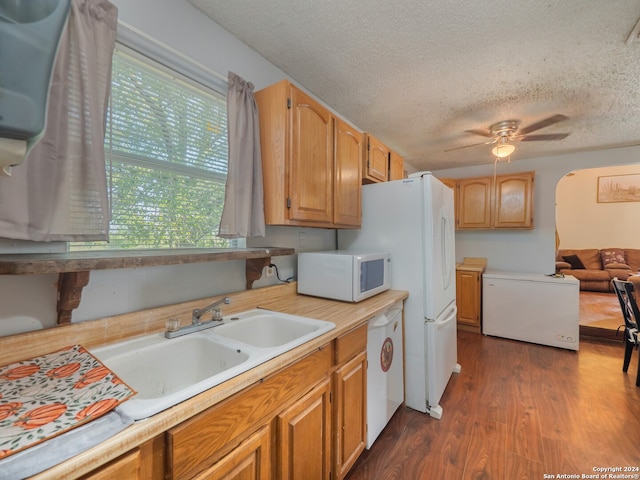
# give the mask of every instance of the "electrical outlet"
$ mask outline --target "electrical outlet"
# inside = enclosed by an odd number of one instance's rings
[[[265,266],[265,276],[267,277],[271,277],[274,275],[275,271],[275,267],[271,266],[267,266],[266,268]]]

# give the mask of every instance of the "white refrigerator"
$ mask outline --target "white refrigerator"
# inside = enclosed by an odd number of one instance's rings
[[[365,185],[362,192],[362,224],[360,230],[342,230],[338,232],[338,245],[339,249],[390,253],[391,257],[391,288],[409,291],[409,296],[405,303],[405,403],[411,408],[441,419],[442,409],[439,403],[452,373],[461,371],[457,360],[456,327],[455,255],[454,232],[455,227],[453,191],[438,180],[428,171],[408,179]]]

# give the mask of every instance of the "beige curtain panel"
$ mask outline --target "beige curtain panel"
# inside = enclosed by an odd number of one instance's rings
[[[115,44],[117,21],[117,8],[107,0],[72,0],[68,23],[61,40],[51,82],[46,129],[43,137],[34,147],[21,165],[14,167],[10,177],[0,177],[0,237],[38,241],[77,241],[108,240],[109,215],[106,181],[104,146],[106,110],[110,91],[112,54]]]
[[[242,238],[254,236],[265,236],[263,187],[258,109],[253,93],[254,85],[229,71],[228,78],[227,109],[228,135],[228,172],[225,191],[225,201],[218,236],[226,238]]]

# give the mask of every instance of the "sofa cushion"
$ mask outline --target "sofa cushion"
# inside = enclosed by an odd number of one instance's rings
[[[581,281],[596,281],[609,282],[611,279],[609,272],[602,270],[576,269],[570,269],[566,270],[562,270],[561,272],[566,275],[570,275]]]
[[[631,274],[631,270],[627,267],[626,269],[619,269],[607,268],[606,270],[612,279],[614,278],[618,278],[620,280],[627,280],[628,278]]]
[[[605,270],[620,270],[631,271],[631,268],[625,263],[609,263],[605,265]]]
[[[640,249],[624,249],[626,264],[630,267],[632,271],[636,272],[640,271]]]
[[[562,256],[572,255],[576,255],[579,257],[586,269],[601,270],[603,269],[601,260],[600,249],[559,249],[558,254],[556,260],[562,260]]]
[[[613,248],[611,249],[602,249],[601,252],[602,264],[606,269],[609,264],[621,264],[626,265],[626,261],[623,249]]]
[[[580,283],[579,290],[588,291],[593,291],[608,292],[610,287],[610,282],[611,278],[609,272],[602,270],[576,269],[578,270],[570,269],[561,270],[561,273],[575,277]]]
[[[585,266],[577,255],[567,255],[562,257],[562,258],[565,262],[569,263],[572,269],[585,269]]]

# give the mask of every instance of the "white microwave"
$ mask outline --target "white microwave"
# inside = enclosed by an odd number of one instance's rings
[[[298,293],[351,302],[357,302],[382,292],[390,288],[390,255],[386,253],[357,253],[345,251],[324,251],[298,253],[298,276],[297,285]]]

